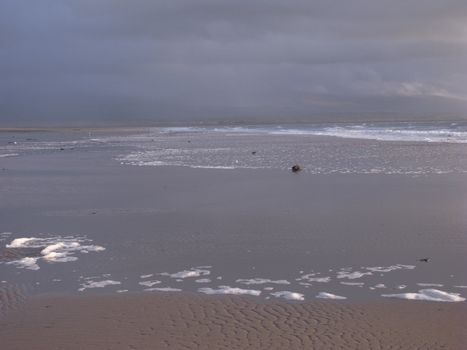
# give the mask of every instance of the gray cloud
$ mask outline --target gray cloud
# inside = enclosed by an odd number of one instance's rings
[[[458,0],[328,1],[276,0],[200,1],[180,0],[163,1],[153,0],[61,0],[3,0],[0,8],[0,122],[99,121],[123,121],[227,118],[258,119],[381,118],[464,118],[467,110],[467,2]]]

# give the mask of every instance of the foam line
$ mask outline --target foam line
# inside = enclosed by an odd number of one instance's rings
[[[304,295],[300,293],[288,291],[280,291],[271,293],[270,294],[278,298],[283,298],[289,300],[294,300],[303,301],[304,299]]]
[[[385,297],[398,298],[402,299],[415,300],[436,301],[441,302],[458,302],[465,301],[465,298],[461,297],[459,293],[450,293],[443,291],[435,289],[423,289],[418,291],[418,293],[411,293],[389,294],[384,294],[381,296]]]
[[[212,295],[215,294],[223,294],[244,295],[249,295],[258,296],[261,294],[261,290],[244,289],[226,286],[220,286],[217,288],[218,289],[205,287],[206,288],[199,288],[198,291],[199,292]]]

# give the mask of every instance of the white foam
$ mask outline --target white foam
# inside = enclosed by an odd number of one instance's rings
[[[210,169],[227,170],[231,170],[235,169],[240,168],[242,167],[228,166],[220,166],[202,165],[191,165],[187,167],[198,169]]]
[[[307,135],[330,136],[355,139],[363,139],[383,141],[428,142],[467,143],[467,133],[464,131],[457,131],[449,129],[438,128],[434,130],[411,129],[401,124],[392,126],[371,126],[355,125],[335,126],[323,128],[309,129],[281,129],[270,132],[271,134],[286,135]]]
[[[387,288],[385,284],[378,284],[373,287],[375,288],[382,289]]]
[[[182,133],[199,132],[203,130],[203,128],[197,127],[163,127],[165,128],[160,128],[160,132],[163,133]]]
[[[40,267],[38,266],[37,261],[40,259],[37,257],[26,257],[21,259],[5,263],[13,265],[19,268],[22,268],[32,270],[39,270]]]
[[[312,286],[312,284],[307,282],[300,282],[297,284],[302,285],[307,287]]]
[[[434,128],[419,127],[418,125],[409,123],[388,124],[374,124],[344,124],[324,127],[311,125],[299,128],[281,127],[282,126],[266,127],[251,126],[233,127],[228,126],[212,128],[210,127],[193,127],[163,128],[159,130],[162,133],[204,133],[202,134],[216,133],[246,135],[260,135],[264,134],[279,135],[306,135],[331,136],[344,138],[377,140],[382,141],[404,141],[427,142],[467,143],[467,132],[460,128],[455,128],[456,125],[445,125]]]
[[[143,290],[146,291],[152,291],[169,292],[178,292],[182,291],[181,289],[168,287],[159,287],[155,288],[148,288]]]
[[[217,289],[205,287],[206,288],[199,288],[198,291],[199,292],[206,294],[224,294],[243,295],[249,295],[258,296],[261,294],[261,290],[244,289],[226,286],[219,286]]]
[[[415,269],[416,266],[412,265],[411,265],[395,264],[397,265],[393,265],[385,267],[375,266],[377,267],[368,267],[364,268],[366,269],[373,272],[389,272],[397,270],[410,270]]]
[[[271,293],[270,294],[278,298],[283,298],[289,300],[294,300],[303,301],[304,299],[304,295],[300,293],[287,291],[280,291]]]
[[[15,261],[7,263],[22,268],[27,268],[35,270],[39,269],[37,263],[39,259],[52,263],[76,261],[79,257],[73,256],[77,253],[101,252],[106,248],[96,245],[84,244],[92,241],[83,237],[73,237],[69,236],[65,237],[57,236],[55,237],[40,238],[34,237],[23,237],[15,239],[5,246],[8,248],[16,249],[25,248],[43,248],[40,253],[41,257],[28,257]],[[30,267],[26,266],[30,263]]]
[[[153,274],[147,274],[145,275],[140,275],[140,278],[143,279],[149,278],[153,276]]]
[[[204,278],[200,279],[196,279],[195,282],[198,283],[210,283],[211,281],[212,280],[207,278]]]
[[[6,245],[7,248],[20,248],[29,247],[29,242],[32,242],[36,240],[36,238],[30,237],[29,238],[23,237],[25,238],[20,238],[14,239],[11,243]]]
[[[418,291],[418,293],[412,293],[390,294],[384,294],[381,296],[385,297],[398,298],[412,300],[439,301],[437,302],[458,302],[465,301],[465,298],[461,297],[459,293],[450,293],[443,291],[435,289],[423,289]]]
[[[345,285],[352,286],[356,286],[361,287],[365,284],[362,282],[340,282],[340,284]]]
[[[355,272],[343,271],[342,270],[337,272],[337,278],[340,279],[344,278],[351,279],[357,279],[367,275],[372,275],[372,272],[368,272],[354,271]]]
[[[143,281],[139,282],[139,286],[140,285],[148,287],[152,287],[154,285],[159,284],[162,282],[157,280],[156,280],[154,281]]]
[[[327,283],[331,281],[331,277],[314,277],[306,279],[310,282]]]
[[[327,299],[342,300],[347,299],[346,297],[337,295],[331,293],[325,292],[321,292],[315,297],[318,298]]]
[[[121,289],[116,291],[118,293],[125,293],[129,291],[126,289]]]
[[[166,272],[162,273],[159,275],[168,276],[172,278],[180,279],[203,276],[210,275],[210,271],[205,269],[191,268],[193,269],[187,270],[186,270],[174,273],[171,274]]]
[[[453,287],[458,288],[465,288],[463,289],[467,288],[467,286],[463,285],[457,285]]]
[[[418,286],[425,287],[441,287],[445,286],[443,284],[433,283],[417,283]]]
[[[19,156],[19,154],[17,153],[8,153],[6,154],[0,154],[0,158],[13,157]]]
[[[78,258],[69,256],[69,253],[75,251],[80,247],[80,243],[76,242],[57,242],[59,243],[52,244],[48,246],[41,251],[43,258],[49,261],[60,262],[73,261]]]
[[[391,125],[375,124],[345,124],[337,126],[320,127],[318,126],[308,126],[300,128],[294,128],[278,126],[270,127],[260,127],[244,126],[240,127],[192,128],[164,128],[159,131],[163,133],[216,133],[248,135],[259,135],[263,134],[280,135],[307,135],[330,136],[358,139],[366,139],[384,141],[403,141],[463,143],[467,142],[467,133],[461,128],[452,128],[457,125],[443,126],[439,126],[435,129],[431,128],[415,128],[415,124],[400,123]]]
[[[326,277],[316,276],[320,274],[316,273],[310,273],[312,274],[307,274],[303,275],[299,278],[296,280],[305,280],[309,282],[327,283],[331,281],[331,277],[325,276]]]
[[[100,281],[88,281],[85,283],[81,284],[81,288],[77,289],[80,291],[84,291],[86,289],[99,288],[103,288],[110,285],[120,285],[121,283],[120,281],[108,280],[104,280]]]
[[[252,279],[237,279],[236,282],[241,284],[250,285],[269,284],[281,284],[286,285],[290,284],[290,282],[286,280],[274,280],[262,278],[254,278]]]

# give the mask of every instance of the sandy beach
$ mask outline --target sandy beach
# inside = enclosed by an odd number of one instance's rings
[[[465,349],[467,345],[467,335],[464,328],[467,323],[467,310],[465,304],[459,305],[421,302],[391,301],[380,303],[315,302],[311,303],[258,302],[248,297],[210,297],[195,295],[176,295],[157,294],[147,295],[68,297],[41,297],[30,301],[18,310],[10,312],[6,317],[0,320],[0,337],[3,349],[35,349],[39,350],[72,349],[280,349]]]

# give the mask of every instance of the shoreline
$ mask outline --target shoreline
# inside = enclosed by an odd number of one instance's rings
[[[24,133],[47,132],[68,132],[72,133],[87,132],[117,133],[130,133],[134,132],[138,133],[146,130],[152,126],[137,126],[139,127],[132,126],[98,127],[100,126],[91,127],[93,126],[85,127],[55,127],[50,127],[0,127],[0,133]]]
[[[179,349],[183,348],[198,349],[304,349],[334,349],[338,348],[383,349],[395,347],[429,349],[465,349],[467,342],[466,326],[467,322],[467,305],[463,303],[444,303],[389,300],[382,302],[315,301],[310,302],[257,301],[252,298],[243,296],[205,296],[188,293],[152,293],[146,294],[83,296],[39,296],[31,298],[15,310],[9,311],[0,321],[0,337],[3,349],[101,349],[105,348],[118,349]]]
[[[337,119],[333,120],[319,119],[313,120],[295,120],[291,122],[280,119],[271,121],[252,120],[239,122],[230,120],[208,120],[201,122],[196,122],[184,121],[176,122],[164,121],[156,123],[120,124],[116,124],[111,126],[90,124],[74,125],[62,125],[30,126],[6,126],[0,127],[0,133],[7,132],[42,132],[55,131],[59,132],[88,131],[117,132],[120,130],[131,130],[136,131],[151,128],[180,127],[223,127],[244,125],[249,126],[257,126],[280,125],[287,124],[300,126],[307,125],[340,125],[363,124],[371,124],[380,125],[390,123],[412,123],[416,124],[435,123],[463,123],[467,122],[467,118],[453,118],[443,119],[429,118],[416,121],[412,119],[404,118],[395,120],[391,119],[375,119],[357,118],[351,121],[346,121]]]

